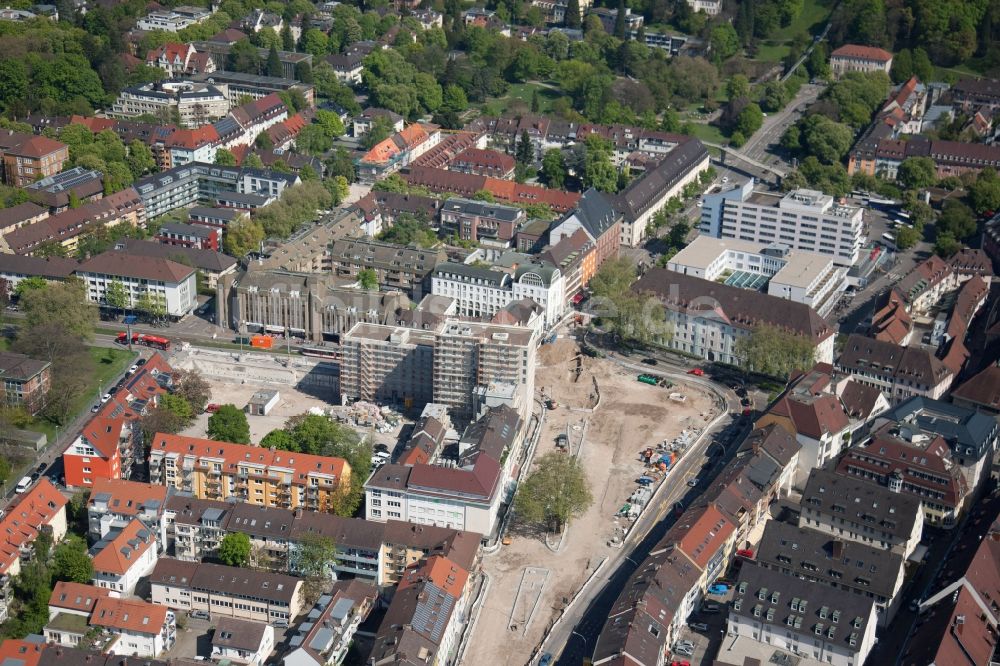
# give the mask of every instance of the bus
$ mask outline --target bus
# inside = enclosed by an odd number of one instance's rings
[[[170,349],[170,341],[165,338],[147,334],[133,333],[131,337],[131,344],[137,344],[152,347],[166,351]],[[120,332],[116,338],[116,343],[124,345],[129,344],[128,334],[125,332]]]

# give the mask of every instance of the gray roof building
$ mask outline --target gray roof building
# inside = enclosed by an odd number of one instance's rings
[[[956,457],[963,460],[976,461],[992,454],[996,448],[998,433],[998,425],[996,419],[986,414],[961,406],[918,396],[904,402],[884,413],[876,421],[876,428],[888,421],[897,422],[902,427],[939,435],[948,443]]]
[[[884,605],[893,599],[901,586],[904,561],[902,555],[874,546],[836,538],[831,535],[779,521],[773,520],[766,523],[763,535],[757,546],[755,559],[759,566],[834,588],[865,596],[873,595],[879,604]]]

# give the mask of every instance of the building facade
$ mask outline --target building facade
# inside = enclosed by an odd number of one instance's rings
[[[699,229],[703,234],[718,238],[732,238],[744,241],[763,244],[780,243],[794,250],[804,250],[830,256],[837,265],[851,266],[858,260],[864,240],[864,228],[861,208],[836,203],[833,197],[814,190],[799,189],[780,195],[753,191],[754,181],[751,179],[741,186],[716,194],[704,196]]]
[[[108,300],[109,289],[118,284],[122,285],[125,297],[125,307],[133,308],[147,300],[161,310],[164,316],[179,318],[191,312],[195,308],[197,295],[195,269],[167,259],[135,256],[120,251],[108,251],[82,262],[75,274],[86,282],[88,300],[94,303],[114,307]]]
[[[306,454],[294,454],[244,445],[159,433],[151,445],[150,458],[150,482],[192,493],[199,498],[241,501],[258,505],[291,508],[301,507],[329,512],[349,484],[351,467],[344,459]]]

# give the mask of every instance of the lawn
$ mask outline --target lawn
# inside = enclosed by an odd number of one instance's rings
[[[500,104],[505,111],[511,100],[516,99],[523,101],[530,108],[535,90],[539,91],[539,113],[547,113],[551,108],[552,103],[561,96],[557,89],[538,82],[529,82],[520,84],[511,84],[505,96],[489,99],[490,104]]]
[[[90,408],[92,404],[98,401],[100,396],[110,388],[112,381],[125,372],[137,355],[125,349],[120,349],[97,347],[88,347],[87,350],[92,362],[92,375],[88,384],[88,389],[79,395],[70,407],[65,421],[70,422],[79,414]],[[37,417],[24,429],[45,433],[50,444],[54,441],[58,429],[55,423],[42,417]]]
[[[690,124],[694,136],[701,140],[724,145],[728,145],[728,140],[717,126],[713,125],[697,123]]]
[[[832,12],[834,3],[827,0],[804,0],[803,8],[798,17],[788,26],[778,30],[770,37],[775,41],[791,40],[797,35],[804,32],[810,35],[815,35],[820,33],[828,18]]]
[[[791,49],[791,42],[795,36],[804,33],[810,35],[815,35],[821,32],[832,11],[833,7],[829,0],[805,0],[799,16],[788,26],[779,29],[768,39],[761,42],[757,50],[756,59],[767,62],[781,62],[789,53]]]

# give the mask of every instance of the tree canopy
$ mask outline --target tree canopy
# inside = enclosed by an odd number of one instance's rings
[[[207,434],[210,439],[227,442],[247,444],[250,442],[250,430],[246,415],[241,409],[231,404],[223,404],[208,420]]]
[[[581,514],[589,507],[593,500],[586,474],[579,460],[566,454],[551,452],[537,460],[535,467],[518,490],[515,500],[516,513],[522,521],[542,524],[549,532],[560,532],[573,517]]]
[[[750,334],[742,337],[736,343],[736,355],[742,359],[744,367],[751,371],[786,380],[793,370],[811,368],[815,360],[815,345],[811,340],[804,336],[770,325],[758,325],[751,330]]]

